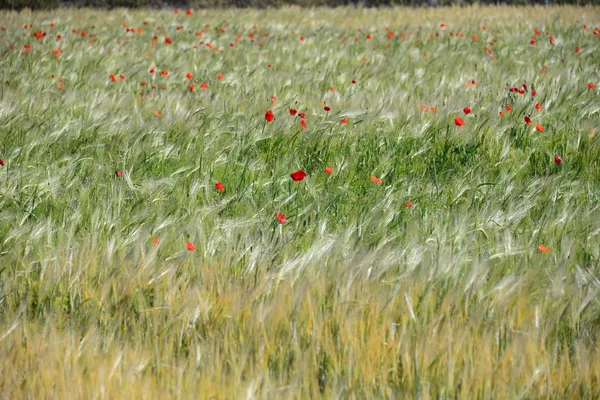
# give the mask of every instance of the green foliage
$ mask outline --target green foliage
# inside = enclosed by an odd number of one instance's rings
[[[0,50],[0,244],[0,391],[5,398],[426,398],[600,398],[599,306],[600,212],[600,103],[598,95],[600,55],[595,7],[386,9],[343,7],[332,9],[281,8],[260,10],[196,10],[191,14],[146,10],[63,10],[1,13]],[[298,183],[289,176],[300,168],[309,175]],[[306,131],[290,108],[306,114]],[[276,119],[266,123],[265,111],[272,110]],[[274,217],[285,213],[284,224]]]

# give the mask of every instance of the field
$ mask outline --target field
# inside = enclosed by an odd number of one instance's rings
[[[600,8],[473,8],[311,9],[154,11],[59,10],[0,14],[0,399],[335,398],[600,398],[600,51]]]

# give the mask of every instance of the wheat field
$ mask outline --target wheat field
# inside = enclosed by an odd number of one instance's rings
[[[308,9],[289,7],[263,10],[75,10],[0,13],[0,399],[276,399],[319,398],[510,399],[600,398],[600,132],[600,7],[381,9],[352,8]]]

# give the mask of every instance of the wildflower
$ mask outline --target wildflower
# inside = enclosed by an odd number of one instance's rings
[[[275,215],[275,219],[281,224],[283,224],[287,222],[286,218],[285,220],[286,215],[285,214],[277,213]]]
[[[271,110],[267,110],[265,114],[265,118],[267,122],[272,122],[274,119],[274,115],[272,111]]]
[[[217,182],[215,185],[215,187],[217,191],[221,191],[225,190],[225,189],[224,185],[220,182]]]
[[[331,174],[333,171],[333,169],[329,167],[326,167],[324,171],[327,174]]]
[[[544,246],[544,245],[541,244],[536,248],[540,251],[544,253],[550,253],[551,251],[551,249]]]
[[[372,182],[376,183],[377,184],[381,184],[382,182],[383,181],[375,176],[371,176],[370,178]]]
[[[303,131],[306,131],[307,129],[307,124],[305,119],[301,119],[300,122],[300,126]]]
[[[460,126],[464,125],[464,121],[459,117],[455,117],[454,120],[455,125]]]
[[[191,251],[195,251],[196,249],[196,248],[192,243],[188,241],[186,244],[186,246],[187,250]]]
[[[295,181],[301,181],[308,175],[304,171],[300,169],[290,174],[291,178]]]
[[[554,160],[555,164],[560,165],[562,162],[563,161],[561,156],[560,155],[556,155],[554,158]]]

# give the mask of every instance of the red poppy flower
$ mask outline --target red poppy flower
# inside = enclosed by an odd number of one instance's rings
[[[220,73],[217,73],[216,77],[218,77],[216,78],[220,80],[224,79],[224,75],[223,74],[219,72]]]
[[[186,246],[187,250],[191,251],[195,251],[196,249],[196,248],[192,243],[188,241],[186,244]]]
[[[195,85],[191,84],[189,84],[188,87],[190,92],[194,92],[196,88]]]
[[[324,108],[324,112],[325,111],[327,112],[331,110],[331,107],[327,106],[325,106]]]
[[[300,126],[303,131],[307,130],[307,124],[305,119],[301,119],[300,122]]]
[[[271,110],[267,110],[265,114],[265,118],[267,122],[272,122],[274,119],[274,114]]]
[[[186,76],[186,78],[191,80],[192,78],[193,80],[193,75],[191,73],[187,73]]]
[[[370,178],[372,182],[376,183],[377,184],[381,184],[382,182],[383,181],[375,176],[371,176]]]
[[[333,171],[333,169],[329,167],[326,167],[324,171],[327,174],[331,174]]]
[[[529,116],[525,116],[524,119],[525,123],[528,125],[530,125],[532,122]]]
[[[300,169],[290,174],[291,178],[295,181],[301,181],[308,175],[304,171]]]
[[[471,113],[471,109],[469,107],[465,107],[463,110],[464,114],[467,115]]]
[[[353,79],[351,82],[352,84],[356,84],[356,80]]]
[[[535,128],[536,130],[540,132],[544,132],[544,128],[541,125],[537,124],[536,123]]]
[[[215,185],[215,187],[217,191],[221,191],[225,190],[225,189],[224,185],[220,182],[217,182]]]
[[[459,117],[455,117],[454,120],[455,125],[460,126],[464,125],[464,121]]]
[[[510,105],[506,105],[506,110],[508,111],[512,111],[512,107]]]
[[[158,236],[154,236],[152,240],[152,244],[157,247],[160,242],[160,240]]]
[[[203,82],[200,86],[201,89],[203,90],[207,90],[208,88],[208,84],[205,82]]]
[[[286,215],[285,214],[277,213],[275,215],[275,219],[281,224],[283,224],[287,222],[286,218],[285,220]]]
[[[297,114],[297,110],[292,108],[290,108],[289,111],[290,115],[295,116]]]
[[[346,118],[342,118],[340,121],[341,124],[346,125],[348,124],[348,120]]]
[[[187,10],[186,11],[186,15],[191,16],[193,12],[191,11],[193,10],[189,9]]]
[[[155,110],[154,113],[156,116],[160,116],[161,115],[161,111],[159,110]]]
[[[122,81],[123,80],[125,79],[125,76],[122,74],[120,74],[119,77]]]
[[[596,85],[593,83],[588,83],[587,86],[588,89],[592,89],[596,88]]]
[[[576,46],[575,51],[577,53],[579,53],[581,51],[581,47],[580,46]]]
[[[119,170],[115,171],[115,175],[118,177],[123,177],[123,172],[121,171],[117,171]]]
[[[412,208],[414,205],[411,201],[407,201],[405,204],[406,207],[408,208]]]
[[[551,251],[551,249],[544,246],[545,245],[540,244],[537,248],[539,250],[544,253],[550,253]]]
[[[1,159],[0,160],[0,166],[4,166],[5,164],[5,160]]]
[[[563,161],[561,156],[557,155],[554,158],[554,160],[555,164],[560,165],[562,162]]]
[[[165,77],[169,75],[168,71],[164,70],[162,70],[161,73],[162,76],[166,76]]]
[[[168,44],[172,44],[173,41],[171,41],[173,40],[167,37],[165,37],[165,43]]]
[[[535,90],[534,89],[531,93],[532,97],[535,97],[537,95],[537,91]]]
[[[155,71],[155,67],[151,67],[149,71],[149,73],[153,74]]]
[[[112,81],[112,82],[116,82],[118,81],[117,77],[113,74],[109,74],[111,75],[109,76]]]
[[[537,102],[535,106],[536,109],[538,110],[542,110],[542,106],[541,106],[540,102]]]
[[[304,113],[299,113],[298,115],[301,119],[305,119],[306,118],[306,114]]]

